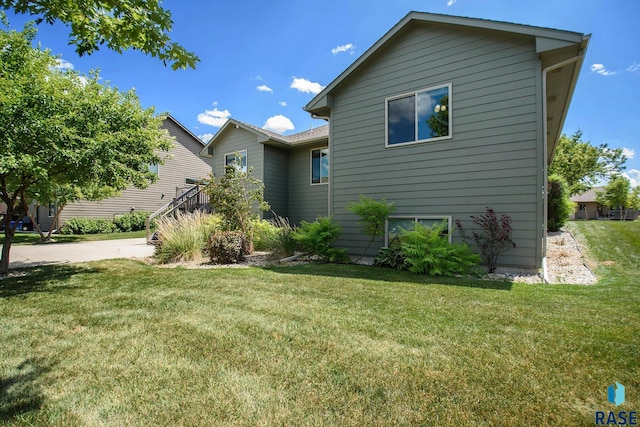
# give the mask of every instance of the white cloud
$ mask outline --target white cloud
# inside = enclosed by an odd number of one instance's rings
[[[639,70],[640,70],[640,65],[639,63],[635,63],[628,67],[627,67],[626,71],[631,72],[635,72]]]
[[[208,143],[210,139],[215,135],[211,133],[206,133],[204,134],[198,135],[199,139],[204,142],[207,143]]]
[[[276,115],[268,118],[263,127],[263,129],[273,131],[279,133],[283,133],[290,130],[294,130],[295,128],[293,124],[290,119],[282,115]]]
[[[57,69],[64,70],[72,70],[74,69],[74,65],[72,63],[61,58],[57,58],[56,60],[56,64],[55,68]]]
[[[601,75],[608,76],[616,74],[616,72],[612,71],[606,69],[603,64],[592,64],[590,68],[591,72],[593,72],[597,73]]]
[[[624,155],[629,159],[633,159],[635,155],[635,150],[623,147],[622,149],[623,155]]]
[[[449,7],[453,5],[457,0],[448,0],[447,5]]]
[[[333,55],[344,52],[348,52],[352,54],[354,53],[354,47],[352,43],[349,43],[344,45],[340,45],[332,49],[331,51]]]
[[[287,103],[284,101],[280,101],[279,104],[280,106],[285,107],[287,106]]]
[[[296,89],[301,92],[306,93],[318,94],[320,92],[325,88],[318,83],[309,81],[309,80],[302,78],[293,77],[292,84],[291,82],[290,88]]]
[[[218,110],[217,103],[214,103],[214,110],[207,110],[203,113],[198,114],[197,120],[201,123],[216,127],[221,127],[227,120],[231,115],[228,110]]]
[[[273,89],[272,89],[266,85],[261,85],[256,87],[257,90],[263,92],[268,92],[273,93]]]
[[[632,169],[621,174],[631,181],[630,182],[630,183],[632,187],[636,187],[640,185],[640,170],[636,169]]]

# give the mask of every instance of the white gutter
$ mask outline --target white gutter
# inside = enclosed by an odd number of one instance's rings
[[[544,179],[543,208],[543,230],[544,235],[543,242],[543,255],[542,259],[543,279],[544,283],[549,283],[548,276],[546,256],[547,254],[547,241],[546,237],[547,227],[548,195],[548,183],[547,179],[548,169],[547,161],[548,151],[548,141],[547,134],[548,130],[547,119],[547,74],[551,71],[572,63],[577,62],[583,57],[582,53],[584,49],[581,49],[581,53],[578,55],[547,67],[543,70],[542,75],[543,105],[543,164]],[[568,96],[571,97],[573,91],[572,89]]]

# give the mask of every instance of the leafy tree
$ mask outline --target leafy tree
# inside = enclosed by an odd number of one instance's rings
[[[548,192],[547,215],[547,225],[548,231],[559,231],[562,226],[564,226],[569,216],[575,209],[575,204],[571,202],[567,184],[563,177],[556,175],[552,175],[548,177]]]
[[[0,9],[11,10],[17,13],[37,16],[36,23],[54,24],[57,20],[71,28],[69,44],[76,45],[76,51],[80,56],[92,54],[105,44],[110,49],[119,53],[127,49],[137,50],[158,58],[165,64],[170,63],[173,69],[190,67],[194,68],[199,59],[194,53],[188,51],[178,43],[172,42],[168,34],[172,29],[173,22],[169,11],[163,8],[159,0],[94,0],[72,1],[48,0],[0,0]]]
[[[218,179],[212,176],[208,191],[211,204],[222,219],[222,230],[227,231],[239,231],[245,234],[248,254],[253,242],[253,230],[254,220],[259,218],[255,208],[265,211],[270,209],[269,205],[264,199],[264,184],[258,179],[252,176],[251,171],[243,172],[239,161],[237,160],[225,167],[225,174]],[[241,159],[240,153],[236,153],[235,158]]]
[[[633,209],[637,211],[640,210],[640,185],[635,187],[634,187],[629,194],[627,202],[627,208],[629,209]]]
[[[5,234],[0,270],[0,274],[7,274],[10,248],[17,226],[9,226],[12,216],[22,217],[27,214],[29,205],[35,201],[46,202],[48,197],[57,196],[61,201],[70,202],[91,194],[93,198],[100,198],[99,194],[111,194],[132,185],[143,189],[157,177],[148,170],[148,164],[161,163],[160,152],[169,150],[172,144],[168,133],[161,128],[162,118],[154,115],[153,109],[143,109],[133,91],[123,92],[99,82],[99,73],[81,77],[72,71],[61,72],[55,68],[56,58],[46,51],[31,47],[36,32],[32,25],[27,25],[22,32],[0,30],[0,105],[0,198],[7,206],[7,214],[4,220]]]
[[[614,209],[620,209],[621,215],[621,219],[625,220],[627,211],[626,208],[630,192],[630,181],[622,175],[613,175],[610,179],[604,189],[604,192],[598,192],[596,199],[599,203]]]
[[[441,98],[439,102],[435,108],[434,114],[431,115],[427,121],[427,123],[431,131],[433,137],[449,136],[449,124],[448,99],[448,95],[446,95]]]
[[[395,211],[396,207],[393,202],[388,202],[384,199],[377,201],[362,194],[361,193],[359,202],[350,202],[346,208],[357,215],[362,219],[357,223],[362,226],[364,232],[371,237],[363,252],[361,258],[364,256],[376,237],[384,237],[385,233],[385,226],[389,215]]]
[[[606,177],[613,173],[618,173],[625,169],[624,163],[627,159],[621,148],[613,149],[609,148],[607,144],[596,146],[591,145],[588,141],[582,141],[582,131],[578,130],[570,138],[563,134],[560,139],[552,162],[548,170],[549,175],[557,174],[566,180],[570,195],[580,194],[592,188],[599,179]]]

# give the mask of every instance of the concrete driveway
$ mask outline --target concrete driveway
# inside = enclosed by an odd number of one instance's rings
[[[145,238],[69,243],[62,243],[27,245],[12,245],[10,255],[10,269],[50,264],[72,263],[117,258],[143,258],[152,255],[155,247],[147,244]]]

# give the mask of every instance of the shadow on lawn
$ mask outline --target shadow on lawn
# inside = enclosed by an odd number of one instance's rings
[[[17,270],[10,270],[11,275],[0,279],[0,298],[9,298],[35,292],[55,292],[78,287],[76,286],[68,286],[60,284],[76,274],[97,272],[97,270],[70,265],[49,265]],[[54,286],[49,286],[49,282],[57,283]]]
[[[314,275],[321,276],[373,280],[392,282],[405,282],[419,284],[433,284],[459,286],[485,289],[504,290],[508,291],[512,289],[513,283],[508,281],[490,281],[467,277],[448,277],[430,276],[415,274],[409,272],[377,267],[358,265],[314,264],[302,264],[293,266],[273,266],[265,267],[265,269],[281,274],[306,275]]]
[[[27,413],[36,411],[40,409],[44,401],[39,378],[51,370],[50,366],[37,360],[28,359],[20,363],[16,368],[17,373],[4,377],[0,377],[0,421],[10,421],[16,417]]]

